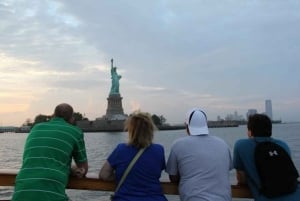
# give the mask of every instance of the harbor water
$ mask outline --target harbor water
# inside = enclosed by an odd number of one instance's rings
[[[97,175],[104,161],[117,144],[122,142],[126,142],[127,138],[127,133],[123,132],[97,132],[93,133],[85,133],[85,138],[89,164],[89,175],[93,176]],[[21,167],[23,150],[25,141],[28,134],[26,133],[0,133],[0,163],[1,165],[0,169],[18,169]],[[273,137],[281,139],[287,142],[291,149],[292,157],[299,172],[300,172],[300,123],[295,123],[291,124],[273,124]],[[238,126],[240,127],[218,128],[210,128],[211,135],[215,135],[225,140],[232,150],[236,140],[247,137],[247,131],[246,126]],[[185,136],[185,130],[172,130],[168,131],[156,131],[154,141],[156,143],[162,144],[165,149],[165,155],[167,160],[173,141],[180,137]],[[82,190],[67,190],[68,196],[74,201],[79,201],[83,200],[90,201],[108,200],[111,192],[92,191]],[[0,187],[0,200],[10,199],[14,188]],[[167,195],[168,200],[173,201],[179,201],[179,197],[176,195]],[[231,183],[236,184],[235,174],[235,170],[230,171],[231,177]],[[164,171],[161,178],[162,181],[168,181],[168,176]],[[250,199],[240,199],[234,198],[235,201],[246,200]]]

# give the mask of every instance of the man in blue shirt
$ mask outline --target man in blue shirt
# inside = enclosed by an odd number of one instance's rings
[[[286,150],[288,154],[290,154],[290,150],[287,144],[282,141],[277,139],[271,138],[272,132],[272,123],[268,116],[261,114],[256,114],[249,117],[248,122],[248,139],[241,139],[236,142],[234,148],[233,164],[236,171],[237,180],[239,185],[248,185],[251,191],[255,201],[300,201],[300,185],[298,184],[297,190],[293,193],[273,198],[268,198],[259,192],[259,187],[261,183],[258,173],[256,169],[254,153],[257,142],[270,141],[274,142],[279,145]]]

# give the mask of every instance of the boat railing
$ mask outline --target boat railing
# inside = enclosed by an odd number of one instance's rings
[[[105,181],[99,180],[95,175],[91,175],[89,174],[84,178],[80,178],[70,177],[68,182],[67,189],[87,190],[102,191],[109,191],[113,192],[115,190],[116,186],[114,182]],[[15,183],[15,179],[18,171],[16,170],[1,170],[0,168],[0,187],[6,186],[9,187],[9,186],[13,187]],[[249,190],[247,186],[231,185],[232,197],[235,198],[252,198],[251,192]],[[162,189],[163,187],[164,194],[169,195],[177,195],[179,194],[178,190],[178,186],[177,183],[174,183],[166,181],[161,181]],[[0,199],[0,201],[4,201],[2,200]]]

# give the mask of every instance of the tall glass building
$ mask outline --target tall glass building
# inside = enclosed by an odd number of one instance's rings
[[[265,103],[265,114],[272,120],[273,120],[272,109],[272,104],[271,100],[266,100]]]

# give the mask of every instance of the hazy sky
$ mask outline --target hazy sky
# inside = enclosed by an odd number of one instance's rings
[[[52,114],[55,106],[63,101],[72,104],[75,111],[80,112],[92,120],[105,114],[111,82],[110,75],[110,59],[114,57],[114,63],[122,76],[120,90],[123,101],[124,112],[128,114],[137,109],[159,115],[163,115],[169,123],[183,123],[187,109],[199,107],[205,110],[210,120],[216,120],[218,115],[224,118],[228,114],[232,114],[236,111],[244,117],[248,110],[253,108],[261,112],[265,111],[264,103],[267,98],[272,100],[274,118],[286,121],[300,121],[300,1],[284,0],[185,0],[29,0],[0,0],[0,126],[14,125],[19,126],[28,119],[32,119],[39,114]]]

